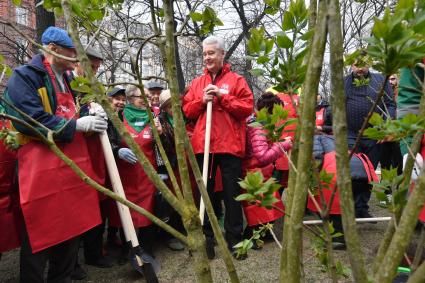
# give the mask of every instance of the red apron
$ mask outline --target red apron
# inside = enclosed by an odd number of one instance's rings
[[[324,115],[325,113],[324,114],[325,110],[325,109],[324,107],[320,109],[321,110],[316,111],[316,124],[317,128],[319,125],[320,127],[324,125],[325,121]]]
[[[329,189],[324,189],[322,190],[325,202],[329,204],[333,191],[336,186],[337,171],[336,166],[336,155],[335,151],[331,151],[333,152],[325,153],[323,163],[323,170],[330,174],[333,174],[333,177],[329,186]],[[355,153],[354,156],[358,157],[361,161],[366,172],[368,178],[368,182],[378,182],[379,180],[374,170],[374,168],[368,157],[362,153]],[[339,197],[339,192],[337,188],[335,195],[329,214],[341,214],[340,204]],[[319,212],[310,197],[308,197],[308,202],[307,206],[310,210],[314,212]],[[322,209],[320,197],[320,193],[314,197],[316,201]]]
[[[4,145],[2,140],[0,140],[0,225],[4,230],[0,234],[0,253],[1,253],[11,250],[20,246],[20,232],[22,225],[22,218],[19,206],[19,197],[15,182],[16,172],[16,152],[7,149]],[[0,121],[0,129],[3,127],[8,127],[7,122]]]
[[[41,142],[33,140],[20,148],[18,152],[20,195],[20,201],[31,246],[33,253],[55,245],[79,235],[101,223],[98,195],[96,191],[84,182],[61,160],[45,145]],[[89,177],[96,178],[88,150],[86,139],[81,133],[76,132],[73,141],[69,143],[58,143],[58,147],[84,171]],[[57,109],[55,115],[69,119],[73,118],[76,109],[71,92],[60,92],[56,84],[55,78],[48,62],[43,62],[51,78],[52,84],[55,90],[57,101]]]
[[[333,174],[333,177],[329,185],[329,189],[323,189],[322,192],[326,203],[329,204],[331,197],[333,191],[336,185],[336,177],[337,179],[336,170],[336,155],[335,151],[324,153],[323,166],[323,170],[329,174]],[[339,192],[337,189],[335,195],[330,211],[330,214],[341,214],[340,204],[339,197]],[[307,206],[310,210],[314,212],[318,212],[318,211],[312,200],[309,195]],[[318,204],[321,209],[322,207],[320,198],[320,194],[315,196],[315,199]]]
[[[273,196],[279,200],[272,204],[280,209],[268,209],[254,204],[250,204],[247,202],[242,202],[243,208],[244,213],[247,220],[248,226],[254,226],[274,221],[284,216],[284,206],[280,195],[278,191],[276,191]],[[244,172],[253,171],[261,171],[264,177],[264,181],[272,177],[274,166],[270,164],[261,168],[253,168],[256,159],[254,157],[249,160],[244,160]]]
[[[117,164],[122,183],[127,199],[139,206],[152,213],[154,209],[154,199],[156,188],[144,171],[140,163],[132,164],[118,158]],[[153,145],[153,136],[149,124],[139,133],[130,126],[124,118],[124,124],[132,136],[151,163],[156,167]],[[133,210],[130,210],[133,222],[135,228],[144,227],[148,226],[152,224],[151,220]],[[122,227],[121,222],[115,202],[113,204],[109,220],[112,227]],[[122,144],[125,148],[128,145]]]
[[[96,182],[105,187],[106,187],[106,164],[103,151],[98,134],[84,134],[87,145],[88,151],[92,165],[94,175],[92,177]],[[105,194],[98,192],[99,200],[102,201],[109,198]]]

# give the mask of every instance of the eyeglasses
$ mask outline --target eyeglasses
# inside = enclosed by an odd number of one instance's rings
[[[392,77],[388,79],[392,81],[395,80],[397,79],[393,77]]]
[[[142,99],[142,96],[140,95],[134,95],[129,97],[138,98]]]

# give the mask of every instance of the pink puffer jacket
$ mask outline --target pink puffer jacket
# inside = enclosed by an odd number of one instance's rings
[[[255,168],[259,168],[267,166],[273,163],[279,158],[284,155],[283,151],[280,149],[283,148],[287,152],[291,147],[291,142],[287,141],[283,142],[278,142],[271,144],[269,143],[265,134],[265,130],[261,128],[247,126],[247,140],[246,155],[244,161],[245,171]]]

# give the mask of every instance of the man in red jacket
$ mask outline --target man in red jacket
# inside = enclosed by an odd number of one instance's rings
[[[188,92],[183,98],[183,110],[187,118],[197,120],[191,141],[194,151],[197,156],[198,164],[202,168],[203,160],[206,119],[206,106],[209,101],[213,102],[212,113],[212,120],[210,144],[210,172],[207,186],[210,198],[214,198],[214,183],[216,171],[219,165],[222,176],[225,211],[225,221],[224,226],[229,249],[233,252],[233,246],[239,242],[242,238],[243,227],[242,210],[241,204],[234,199],[241,193],[237,182],[242,172],[242,159],[245,154],[246,124],[245,119],[253,112],[253,95],[248,85],[243,77],[231,71],[229,64],[224,63],[225,51],[223,39],[215,36],[210,36],[203,41],[203,58],[205,66],[204,74],[194,79],[191,84]],[[207,238],[207,253],[209,258],[215,258],[213,233],[208,219],[205,220],[204,232]]]

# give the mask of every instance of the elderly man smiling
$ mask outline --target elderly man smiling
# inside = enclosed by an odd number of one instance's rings
[[[225,236],[229,249],[233,252],[233,246],[242,239],[243,225],[241,204],[234,199],[241,193],[238,182],[242,172],[242,159],[245,154],[246,124],[245,119],[253,112],[253,95],[244,78],[230,70],[230,65],[224,62],[225,50],[223,38],[211,36],[203,40],[203,59],[205,67],[204,74],[193,80],[188,91],[183,100],[183,110],[187,118],[197,120],[191,141],[200,167],[202,168],[204,148],[206,120],[206,104],[212,100],[212,119],[210,149],[210,157],[211,163],[207,186],[210,198],[214,199],[214,183],[217,167],[220,167],[222,176],[225,211],[225,220],[224,227],[226,232]],[[204,232],[207,238],[207,254],[210,259],[215,257],[213,233],[208,219],[205,220]]]

